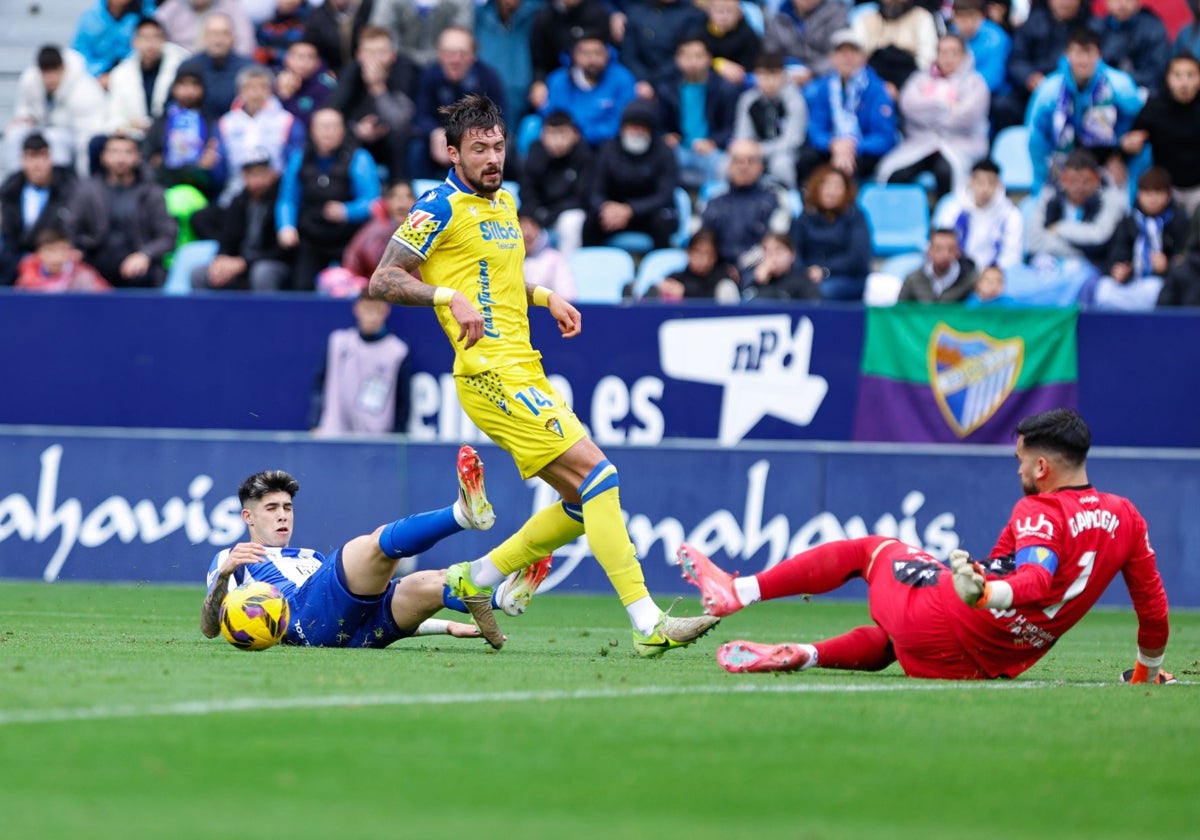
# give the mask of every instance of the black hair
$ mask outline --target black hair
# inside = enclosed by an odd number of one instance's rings
[[[150,26],[155,28],[162,32],[164,32],[161,22],[152,16],[141,16],[136,23],[134,29],[135,32],[142,29],[144,27]]]
[[[64,68],[64,62],[62,53],[59,47],[52,45],[47,45],[40,48],[37,54],[36,63],[39,70],[44,72]]]
[[[995,161],[990,158],[983,158],[975,163],[972,167],[971,172],[983,171],[999,176],[1000,172],[1000,167]]]
[[[1088,27],[1084,26],[1074,29],[1069,35],[1066,44],[1067,48],[1072,45],[1100,49],[1101,43],[1099,36],[1095,31]]]
[[[248,502],[257,500],[269,493],[280,491],[287,493],[290,497],[294,497],[300,488],[297,480],[287,472],[280,470],[266,470],[254,474],[245,479],[238,489],[238,495],[241,505],[245,508]]]
[[[63,242],[70,243],[70,239],[65,231],[61,228],[52,226],[43,228],[35,234],[33,242],[35,250],[47,245]]]
[[[578,130],[578,127],[568,111],[561,109],[556,109],[548,114],[543,121],[543,126],[554,127],[570,127]]]
[[[1076,149],[1067,156],[1062,165],[1062,169],[1081,170],[1085,170],[1095,172],[1099,167],[1096,157],[1090,152],[1084,149]]]
[[[462,139],[470,130],[474,129],[486,132],[498,128],[503,132],[503,119],[499,108],[488,96],[481,94],[468,94],[452,104],[440,107],[438,112],[445,118],[445,129],[447,144],[456,148],[461,148]]]
[[[1016,433],[1023,438],[1025,449],[1038,449],[1059,455],[1074,466],[1081,466],[1086,460],[1091,441],[1090,430],[1081,416],[1074,410],[1067,408],[1057,408],[1024,418],[1016,427]]]
[[[22,143],[22,152],[42,152],[49,149],[49,145],[42,133],[32,132],[25,137]]]

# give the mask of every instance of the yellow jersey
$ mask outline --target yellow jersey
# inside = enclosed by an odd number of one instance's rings
[[[484,317],[484,336],[469,350],[458,339],[460,328],[448,307],[434,307],[440,323],[455,350],[454,375],[467,377],[489,369],[541,359],[541,354],[531,346],[523,266],[525,251],[513,196],[501,188],[491,200],[474,192],[452,170],[443,183],[421,196],[392,238],[422,259],[421,280],[431,285],[451,288],[465,295]]]

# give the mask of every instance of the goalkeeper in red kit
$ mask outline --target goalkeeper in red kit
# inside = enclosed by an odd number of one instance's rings
[[[874,671],[897,661],[909,677],[947,679],[1013,678],[1030,668],[1089,611],[1118,573],[1124,578],[1138,619],[1136,666],[1122,675],[1125,682],[1162,684],[1175,679],[1161,668],[1169,633],[1168,603],[1143,518],[1130,500],[1097,490],[1088,481],[1085,465],[1091,434],[1083,419],[1072,410],[1057,409],[1025,418],[1017,427],[1018,472],[1024,492],[986,562],[972,562],[964,551],[954,551],[947,566],[919,548],[880,536],[834,542],[800,553],[757,575],[734,578],[686,543],[678,552],[685,578],[699,587],[707,613],[726,616],[752,603],[790,595],[825,593],[856,577],[867,581],[871,624],[821,642],[774,644],[734,641],[719,647],[717,661],[730,672],[800,670],[812,667]]]

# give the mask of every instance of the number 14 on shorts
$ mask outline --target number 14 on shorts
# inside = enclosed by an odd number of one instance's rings
[[[529,387],[516,392],[513,396],[527,407],[534,416],[539,416],[542,410],[553,407],[554,403],[552,399],[548,397],[535,387]]]

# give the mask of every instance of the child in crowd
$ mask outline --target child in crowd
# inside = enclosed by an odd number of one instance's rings
[[[761,261],[750,271],[750,282],[742,296],[744,300],[762,299],[767,300],[820,300],[821,295],[818,286],[807,275],[804,266],[797,262],[794,244],[788,234],[768,233],[761,243],[763,255]]]
[[[702,228],[691,237],[687,247],[687,265],[684,270],[671,274],[647,292],[646,297],[652,298],[656,297],[664,301],[677,301],[683,299],[714,299],[719,303],[734,303],[740,299],[737,269],[731,264],[719,260],[716,237],[712,229]]]
[[[989,158],[974,163],[967,185],[940,205],[934,227],[953,229],[958,236],[961,249],[977,266],[998,265],[1006,269],[1022,263],[1024,248],[1024,220],[1019,210],[1006,195],[1001,183],[999,166]]]
[[[808,108],[799,87],[785,73],[782,53],[764,51],[754,65],[754,86],[740,95],[737,103],[732,140],[753,139],[762,146],[768,176],[789,189],[796,187],[796,155],[804,140],[808,121]]]
[[[92,292],[111,291],[112,287],[94,268],[82,261],[82,255],[72,244],[63,230],[56,228],[45,228],[35,236],[35,251],[22,259],[18,267],[18,274],[15,284],[16,288],[40,292]]]
[[[996,265],[991,265],[984,268],[976,278],[974,289],[963,302],[967,307],[991,306],[1015,306],[1015,300],[1006,293],[1004,269]]]

